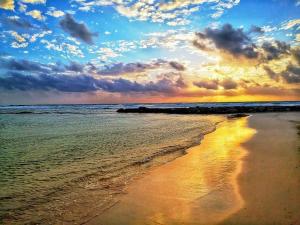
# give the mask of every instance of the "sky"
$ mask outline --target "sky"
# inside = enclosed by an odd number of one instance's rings
[[[300,100],[300,0],[67,0],[0,0],[0,104],[94,103],[165,102],[217,102]]]

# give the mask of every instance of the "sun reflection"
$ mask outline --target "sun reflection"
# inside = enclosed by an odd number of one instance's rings
[[[247,152],[241,144],[245,142],[252,137],[255,131],[247,126],[247,118],[226,121],[220,124],[216,131],[210,134],[206,135],[201,145],[191,148],[188,154],[173,161],[173,162],[157,168],[153,170],[143,178],[133,183],[128,189],[128,193],[117,207],[113,208],[102,216],[100,221],[109,224],[177,224],[193,223],[202,224],[212,224],[221,221],[241,208],[243,204],[243,200],[239,193],[237,177],[242,168],[242,158]]]

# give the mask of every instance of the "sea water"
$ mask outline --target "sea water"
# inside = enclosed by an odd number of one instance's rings
[[[187,148],[199,143],[203,135],[214,130],[216,123],[223,121],[224,116],[186,115],[149,114],[122,114],[116,113],[117,109],[123,107],[164,107],[215,106],[210,102],[209,104],[152,104],[142,105],[138,104],[116,105],[46,105],[24,106],[0,106],[0,223],[27,224],[25,223],[55,224],[66,223],[75,224],[85,221],[104,210],[112,206],[117,200],[118,195],[123,194],[126,186],[132,179],[138,177],[149,168],[162,164],[183,154]],[[298,103],[282,102],[280,103],[264,103],[267,104],[300,104]],[[223,103],[223,105],[230,104],[244,104],[242,103]]]

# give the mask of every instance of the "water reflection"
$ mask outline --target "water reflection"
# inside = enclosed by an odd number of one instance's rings
[[[247,119],[244,118],[235,120],[226,121],[219,125],[218,129],[213,133],[206,136],[200,145],[190,149],[188,154],[170,163],[153,170],[143,178],[135,182],[129,187],[127,196],[126,194],[119,204],[91,222],[96,224],[102,222],[106,224],[177,224],[213,224],[219,222],[242,207],[243,201],[239,193],[237,181],[237,177],[241,170],[242,164],[241,158],[248,152],[240,145],[253,136],[255,130],[247,127]]]

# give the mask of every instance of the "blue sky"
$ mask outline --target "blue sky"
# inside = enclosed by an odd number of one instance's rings
[[[0,103],[29,102],[37,103],[58,102],[79,102],[166,101],[193,101],[202,100],[223,101],[227,99],[238,100],[249,100],[254,92],[258,100],[277,99],[298,99],[299,93],[297,54],[300,40],[300,2],[296,0],[167,0],[72,0],[68,1],[52,0],[0,0],[1,49],[0,54],[2,67],[0,76],[2,83],[0,90],[4,97],[0,98]],[[86,75],[96,88],[79,90],[70,88],[65,90],[45,81],[42,85],[21,87],[11,83],[21,79],[26,79],[23,83],[32,78],[40,82],[45,72],[59,84],[63,75],[78,78]],[[235,43],[219,39],[226,38],[227,33],[233,34],[233,38],[242,36],[236,46],[228,46]],[[227,80],[237,83],[235,87],[229,90],[222,85]],[[93,83],[99,81],[111,82],[111,89]],[[214,90],[204,85],[194,85],[203,83],[218,84]],[[116,89],[114,85],[120,85],[119,80],[125,81],[126,88]],[[183,69],[178,70],[170,61],[182,64]],[[31,70],[36,63],[45,70]],[[20,68],[14,64],[30,65],[31,67]],[[185,84],[177,87],[177,81],[181,81]],[[244,53],[250,49],[254,56]],[[256,84],[252,81],[258,78],[261,83]],[[46,98],[39,98],[41,91]],[[149,85],[159,85],[149,89]],[[277,56],[268,57],[272,53]],[[106,71],[112,70],[111,75]],[[273,76],[270,70],[277,75]]]

